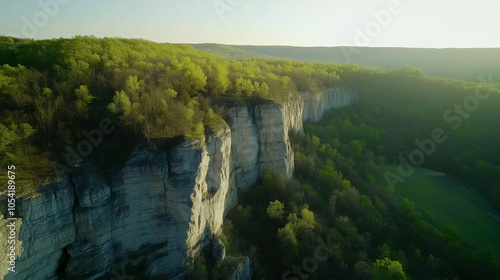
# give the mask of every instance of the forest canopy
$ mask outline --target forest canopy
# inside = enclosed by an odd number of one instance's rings
[[[391,161],[396,161],[400,151],[408,150],[414,137],[426,134],[429,127],[437,125],[434,120],[456,101],[460,102],[480,87],[482,91],[495,92],[494,97],[465,124],[466,128],[455,131],[457,140],[473,137],[484,144],[473,153],[457,155],[457,151],[465,148],[468,142],[464,140],[437,152],[446,160],[452,159],[449,172],[471,177],[477,172],[485,174],[494,173],[499,163],[495,143],[493,122],[485,123],[481,120],[493,118],[496,113],[494,105],[498,97],[498,90],[481,84],[448,79],[429,78],[423,71],[411,66],[386,71],[350,64],[318,63],[269,58],[265,59],[253,58],[236,60],[198,50],[189,45],[157,43],[139,39],[99,38],[88,36],[78,36],[70,39],[35,40],[0,37],[0,131],[1,135],[0,164],[23,162],[39,162],[41,166],[47,163],[46,159],[58,154],[66,145],[70,145],[82,138],[82,128],[95,128],[104,117],[112,118],[119,128],[118,132],[149,139],[179,137],[198,140],[210,126],[217,126],[223,122],[211,101],[222,96],[231,96],[239,98],[267,98],[280,102],[297,97],[300,91],[320,92],[328,87],[349,87],[358,91],[363,113],[368,123],[392,133],[389,127],[399,127],[398,132],[405,132],[404,141],[399,141],[401,136],[386,138],[386,146],[399,147],[388,152]],[[432,160],[428,163],[433,168],[444,163]],[[406,124],[415,123],[415,128],[401,126],[403,117]]]
[[[0,166],[23,163],[23,177],[32,180],[41,175],[53,176],[51,162],[62,156],[65,146],[72,145],[108,119],[116,129],[96,156],[103,165],[112,160],[123,160],[137,139],[182,138],[190,140],[201,140],[208,130],[225,126],[223,110],[214,101],[226,98],[250,101],[269,99],[282,103],[305,91],[320,93],[326,88],[345,87],[356,90],[360,96],[358,103],[339,112],[329,112],[319,124],[305,124],[306,137],[292,136],[295,155],[296,175],[290,180],[270,169],[259,185],[249,191],[224,223],[224,240],[229,250],[258,252],[251,242],[261,248],[276,248],[254,260],[257,274],[264,277],[279,277],[276,267],[285,271],[293,264],[312,254],[316,236],[331,237],[338,246],[329,248],[331,257],[319,266],[313,279],[334,275],[341,279],[428,279],[432,278],[449,279],[458,275],[469,278],[489,279],[500,270],[491,248],[470,248],[453,225],[436,228],[431,215],[419,213],[409,199],[397,200],[385,193],[380,183],[383,166],[410,158],[414,150],[438,127],[446,132],[447,142],[428,154],[421,166],[456,176],[483,194],[495,209],[500,210],[500,154],[497,124],[500,93],[498,88],[480,83],[428,77],[423,71],[412,66],[388,70],[363,67],[353,64],[318,63],[269,58],[232,59],[198,50],[188,45],[149,42],[145,40],[78,36],[71,39],[35,40],[0,37]]]
[[[203,136],[205,129],[223,122],[211,108],[210,99],[221,96],[233,96],[241,98],[265,98],[282,101],[302,90],[320,91],[323,87],[337,85],[340,79],[336,71],[338,67],[334,65],[306,63],[272,59],[267,60],[257,59],[231,60],[194,49],[191,45],[161,44],[139,39],[101,38],[77,36],[71,39],[35,40],[0,37],[0,130],[2,141],[0,147],[0,164],[36,161],[27,158],[38,157],[40,164],[54,152],[61,151],[64,146],[72,144],[81,137],[81,128],[93,127],[103,118],[108,117],[113,119],[125,133],[150,139],[159,138],[184,137],[190,139],[198,139]]]

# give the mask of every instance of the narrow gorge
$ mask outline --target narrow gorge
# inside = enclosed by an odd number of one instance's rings
[[[204,249],[221,243],[217,236],[221,229],[224,217],[238,202],[238,194],[248,189],[260,179],[268,166],[292,177],[294,169],[294,156],[288,136],[290,131],[303,134],[303,123],[307,121],[319,121],[325,111],[350,105],[358,99],[357,93],[350,89],[332,88],[320,94],[305,92],[280,104],[267,100],[251,103],[225,102],[227,126],[216,131],[208,130],[203,141],[182,141],[174,139],[154,140],[154,150],[144,141],[137,145],[124,165],[101,171],[90,161],[85,162],[76,170],[59,181],[42,186],[38,190],[40,196],[18,200],[18,212],[22,220],[18,237],[23,250],[16,262],[19,272],[7,274],[6,256],[2,256],[2,279],[32,279],[31,275],[38,275],[39,279],[58,279],[58,275],[64,275],[68,279],[112,279],[121,273],[124,267],[135,269],[149,278],[167,276],[171,279],[185,279],[186,265]],[[231,264],[236,267],[227,279],[250,279],[251,271],[249,257],[233,258],[222,252],[219,257],[223,264]]]

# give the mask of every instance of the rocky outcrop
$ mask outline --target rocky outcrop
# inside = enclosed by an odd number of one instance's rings
[[[357,93],[353,89],[339,88],[330,88],[321,93],[305,92],[300,93],[301,98],[304,100],[304,108],[302,118],[304,122],[308,121],[315,122],[319,121],[322,117],[324,113],[332,109],[336,109],[350,105],[357,101],[358,97]]]
[[[266,168],[270,167],[289,176],[293,175],[294,167],[294,157],[288,134],[292,132],[303,135],[303,123],[307,121],[318,122],[326,111],[347,106],[355,102],[358,97],[356,92],[348,89],[332,88],[318,94],[310,92],[303,92],[298,96],[290,95],[288,99],[280,105],[276,102],[268,101],[263,104],[233,103],[226,104],[228,111],[227,122],[231,129],[232,145],[231,150],[230,187],[227,198],[226,213],[237,204],[239,192],[245,191],[263,177]]]
[[[305,102],[302,96],[296,96],[290,95],[288,99],[282,103],[281,108],[284,121],[284,125],[285,133],[288,135],[289,132],[293,132],[299,134],[303,134],[303,122],[304,124],[303,115]]]
[[[212,256],[215,262],[220,262],[224,260],[226,256],[226,251],[224,243],[217,237],[212,240]]]
[[[251,262],[249,257],[241,257],[237,258],[233,257],[228,257],[223,261],[222,266],[222,275],[221,279],[236,280],[251,280],[253,273],[251,266]]]
[[[300,114],[293,114],[292,110],[302,111],[303,103],[300,98],[296,98],[296,102],[290,101],[281,106],[273,101],[261,101],[257,104],[240,103],[232,104],[226,104],[228,112],[227,121],[232,131],[231,136],[232,140],[230,168],[230,189],[227,196],[226,212],[231,209],[237,204],[239,192],[245,191],[263,177],[265,170],[269,167],[291,176],[294,169],[294,156],[288,136],[289,129],[303,133],[301,118]]]
[[[185,262],[210,243],[211,236],[219,232],[222,224],[229,179],[229,161],[231,140],[229,128],[207,134],[206,141],[183,142],[167,141],[156,141],[154,149],[143,143],[137,146],[123,168],[115,168],[104,173],[96,169],[96,165],[89,162],[61,181],[39,188],[41,195],[35,198],[21,200],[19,212],[23,222],[19,239],[23,241],[23,252],[17,262],[18,272],[8,274],[4,279],[35,279],[57,279],[58,273],[68,279],[110,279],[110,275],[131,267],[139,267],[143,277],[148,278],[162,275],[183,278]]]
[[[294,173],[293,154],[288,136],[289,130],[303,135],[302,123],[306,120],[317,120],[326,110],[348,105],[357,99],[356,93],[346,90],[335,89],[327,91],[322,96],[304,92],[299,96],[292,96],[280,105],[276,102],[263,100],[246,103],[227,103],[227,126],[215,131],[207,131],[205,139],[198,141],[185,141],[177,139],[157,140],[149,144],[143,142],[136,146],[125,164],[105,171],[99,170],[93,162],[86,162],[59,181],[39,188],[40,196],[18,200],[18,212],[20,219],[19,241],[23,251],[16,262],[19,272],[6,274],[5,279],[57,279],[58,275],[70,279],[107,279],[128,273],[139,276],[143,279],[160,276],[167,276],[172,279],[184,279],[186,264],[211,244],[216,249],[218,258],[227,264],[236,264],[229,279],[251,279],[250,262],[249,258],[235,259],[225,257],[220,242],[213,239],[220,231],[225,213],[237,204],[239,192],[247,190],[263,176],[267,167],[271,167],[290,176]],[[0,239],[6,240],[5,232],[1,231]]]
[[[75,241],[76,229],[72,211],[75,199],[74,192],[71,182],[66,180],[58,183],[49,184],[39,188],[40,195],[36,197],[27,199],[19,199],[16,203],[16,213],[20,218],[17,223],[22,224],[18,232],[18,238],[22,243],[22,252],[20,257],[16,261],[16,273],[10,272],[3,279],[33,279],[34,274],[39,279],[56,279],[56,273],[59,267],[60,261],[64,253],[64,248],[69,244]],[[7,239],[3,231],[5,228],[2,227],[2,234],[1,239],[5,243]],[[2,272],[7,272],[6,262],[2,262]],[[3,196],[0,201],[7,201],[7,198]],[[19,249],[19,241],[15,244]]]

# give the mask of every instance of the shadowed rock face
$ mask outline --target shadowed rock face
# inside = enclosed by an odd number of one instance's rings
[[[302,122],[308,120],[317,121],[325,111],[349,105],[357,99],[356,93],[350,90],[332,89],[318,95],[311,93],[301,93],[301,97],[291,98],[281,105],[272,101],[251,105],[227,105],[229,127],[214,131],[208,131],[203,141],[156,140],[154,150],[145,142],[138,144],[125,164],[106,171],[97,170],[97,165],[87,162],[60,181],[39,187],[40,197],[19,200],[18,214],[23,218],[19,236],[24,251],[16,262],[19,272],[6,274],[5,279],[56,279],[59,272],[69,279],[111,279],[115,275],[123,275],[122,267],[134,267],[146,277],[168,276],[174,279],[185,279],[185,262],[211,243],[213,236],[220,232],[224,214],[237,204],[238,192],[247,190],[261,178],[268,166],[291,176],[294,170],[292,149],[288,136],[289,130],[303,135]],[[249,279],[251,272],[248,258],[237,264],[237,271],[231,274],[231,279]],[[0,238],[6,238],[5,234],[2,230]]]
[[[232,139],[230,167],[230,189],[227,197],[226,212],[236,205],[238,200],[237,197],[238,192],[246,190],[256,183],[259,178],[262,178],[267,167],[271,167],[278,171],[289,175],[293,174],[294,164],[294,160],[293,153],[288,136],[288,127],[286,124],[284,110],[277,103],[269,102],[269,103],[252,106],[232,107],[228,109],[229,125],[232,131],[231,135]]]
[[[75,198],[74,189],[70,181],[66,180],[62,182],[45,185],[38,190],[41,195],[35,198],[27,199],[18,199],[16,202],[16,212],[22,219],[22,223],[18,235],[19,240],[22,241],[22,254],[16,261],[16,273],[9,272],[4,279],[33,279],[33,275],[48,275],[52,278],[59,266],[59,261],[63,253],[63,248],[75,241],[76,229],[72,210],[74,205]],[[0,275],[5,275],[8,271],[6,261],[2,261],[1,266],[2,266]],[[1,227],[0,239],[7,241],[6,227]],[[1,196],[1,201],[7,201],[7,197]],[[16,241],[16,246],[19,247],[20,243]]]
[[[309,121],[314,122],[320,121],[324,113],[332,109],[336,109],[344,107],[352,104],[357,101],[358,97],[357,93],[354,90],[341,88],[330,88],[321,93],[318,94],[310,92],[301,92],[300,95],[304,101],[303,122]]]

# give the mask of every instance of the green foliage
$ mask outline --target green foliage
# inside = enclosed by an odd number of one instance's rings
[[[203,122],[204,126],[210,128],[217,130],[218,130],[228,126],[227,125],[223,119],[210,108],[209,107],[208,111],[204,117]]]
[[[263,82],[259,85],[260,84],[254,84],[254,87],[257,95],[261,97],[265,97],[269,95],[270,88],[269,87],[265,82]],[[257,83],[256,81],[255,83]]]
[[[297,97],[297,91],[293,76],[303,71],[310,87],[319,88],[333,85],[332,81],[338,81],[334,67],[326,65],[279,60],[245,59],[240,61],[230,60],[198,50],[186,45],[159,44],[142,40],[131,40],[115,38],[100,39],[90,36],[77,36],[71,39],[35,40],[14,39],[7,37],[1,37],[0,51],[8,64],[0,66],[0,101],[4,110],[13,110],[14,114],[28,116],[24,121],[33,125],[38,132],[37,141],[44,149],[64,146],[77,140],[82,132],[78,125],[92,125],[108,115],[98,108],[105,105],[118,125],[146,138],[173,137],[183,136],[189,139],[199,139],[203,137],[205,126],[222,127],[224,122],[213,116],[210,110],[210,97],[218,95],[237,95],[269,98],[283,102],[292,97]]]
[[[369,125],[366,119],[361,118],[357,107],[326,113],[323,120],[316,124],[305,124],[306,137],[291,135],[295,154],[296,178],[300,181],[299,188],[285,188],[294,180],[285,180],[268,169],[261,184],[249,191],[246,202],[253,207],[255,215],[249,222],[249,227],[239,230],[251,232],[240,236],[248,243],[255,243],[260,247],[269,248],[269,252],[263,254],[264,263],[269,267],[262,278],[272,279],[282,277],[272,270],[286,271],[292,263],[298,263],[312,254],[316,245],[314,241],[317,236],[326,233],[339,245],[330,251],[330,259],[323,265],[328,268],[309,276],[327,280],[331,276],[341,279],[409,279],[444,279],[460,275],[468,279],[473,266],[482,266],[481,278],[487,279],[500,270],[487,250],[482,254],[469,249],[461,240],[459,232],[451,226],[439,227],[429,224],[430,220],[420,213],[418,208],[412,201],[385,194],[381,180],[387,157],[387,150],[383,144],[389,132]],[[267,210],[270,204],[261,202],[263,197],[283,202],[287,219],[285,225],[269,221]],[[419,72],[407,69],[405,75],[412,75],[414,79],[423,79]],[[262,235],[256,234],[254,227],[262,231]],[[266,237],[276,233],[276,240]],[[485,167],[485,163],[479,161],[478,166]],[[484,262],[480,264],[475,262],[482,258]],[[273,241],[281,246],[275,248]]]
[[[238,205],[236,208],[235,212],[233,214],[233,218],[232,220],[235,226],[239,228],[244,228],[248,226],[252,217],[252,208],[251,206],[243,207],[242,205]]]
[[[131,76],[126,80],[125,85],[123,91],[125,92],[131,101],[132,102],[138,102],[140,98],[140,97],[144,92],[144,81],[142,80],[138,80],[138,76]]]
[[[499,182],[500,151],[495,144],[499,140],[492,132],[497,128],[490,122],[484,120],[497,119],[497,109],[500,104],[500,92],[497,87],[464,81],[428,77],[420,70],[413,67],[385,71],[365,68],[345,68],[340,76],[345,83],[359,92],[363,97],[355,108],[358,120],[385,133],[373,134],[372,139],[382,139],[386,162],[400,162],[399,156],[408,159],[412,151],[422,149],[415,143],[430,138],[434,129],[441,128],[446,135],[446,143],[437,143],[433,153],[427,152],[422,167],[451,174],[468,183],[482,193],[495,207],[500,209]],[[468,110],[476,101],[479,106],[473,110]],[[378,151],[367,140],[367,145],[374,151]]]
[[[191,256],[191,262],[193,262],[193,269],[189,274],[189,278],[194,279],[208,279],[208,270],[207,263],[205,255],[200,256],[195,259],[193,261]]]
[[[13,149],[9,148],[18,141],[20,137],[15,133],[17,126],[13,124],[8,127],[0,123],[0,157],[2,160],[0,163],[2,166],[6,164],[10,160],[15,159],[14,155],[9,152],[13,150]]]
[[[303,220],[307,223],[312,226],[315,224],[314,213],[305,208],[304,207],[301,211],[301,216]]]
[[[250,79],[245,79],[241,77],[240,77],[236,79],[235,84],[234,90],[237,95],[251,96],[253,93],[255,89]]]
[[[223,64],[219,61],[214,60],[210,61],[207,70],[207,90],[210,94],[215,95],[220,95],[225,93],[229,88],[231,84],[228,78],[229,72],[227,65]]]
[[[391,258],[391,250],[390,246],[386,243],[379,247],[379,257],[382,259]]]
[[[108,105],[108,108],[111,112],[116,114],[121,113],[125,116],[129,115],[132,106],[129,96],[123,91],[119,91],[121,92],[116,92],[116,93],[113,99],[113,102]]]
[[[349,146],[351,154],[353,158],[359,158],[362,154],[363,146],[361,142],[357,140],[353,140],[349,142]]]
[[[387,258],[382,259],[378,259],[374,264],[373,275],[373,280],[403,280],[407,279],[402,266],[398,261],[393,261]]]
[[[457,241],[461,241],[462,239],[462,234],[458,231],[454,225],[449,225],[449,224],[441,227],[440,229],[449,241],[450,240]]]
[[[294,230],[292,228],[292,224],[289,223],[283,228],[278,229],[278,234],[277,232],[278,240],[283,248],[293,248],[299,245],[298,244],[295,234]]]
[[[81,87],[75,90],[76,99],[77,97],[76,104],[76,108],[79,114],[86,119],[88,119],[89,108],[88,106],[91,102],[93,98],[88,89],[87,86],[82,85]]]
[[[271,219],[276,220],[280,220],[283,218],[284,210],[284,204],[277,200],[270,202],[266,212]]]
[[[219,111],[211,108],[213,97],[222,95],[272,99],[282,103],[298,97],[300,91],[319,92],[328,87],[345,86],[355,89],[360,94],[360,102],[353,107],[326,113],[321,123],[305,125],[306,138],[292,136],[295,155],[296,178],[292,179],[269,169],[260,184],[242,195],[242,203],[227,215],[234,227],[225,230],[227,247],[236,252],[249,251],[253,244],[261,249],[257,255],[262,264],[258,279],[279,279],[292,263],[300,263],[306,258],[314,255],[318,237],[330,238],[336,245],[327,246],[329,258],[318,265],[318,270],[311,274],[311,279],[346,278],[405,279],[405,270],[414,279],[450,278],[458,274],[464,278],[472,278],[475,270],[483,279],[491,279],[499,270],[491,250],[474,251],[462,241],[461,233],[452,226],[434,227],[410,200],[401,201],[384,193],[380,184],[381,164],[398,160],[400,155],[408,156],[415,148],[415,139],[427,138],[435,127],[447,128],[450,144],[442,145],[425,161],[424,166],[454,174],[480,191],[493,203],[499,204],[500,158],[496,122],[500,101],[498,89],[473,83],[443,79],[432,79],[414,67],[385,71],[348,64],[343,65],[294,61],[279,59],[253,59],[230,60],[183,45],[159,44],[142,40],[77,36],[73,39],[29,40],[0,37],[0,56],[6,64],[0,67],[0,159],[1,165],[19,162],[34,163],[28,167],[35,173],[48,166],[49,158],[57,156],[64,147],[79,140],[83,129],[92,129],[105,117],[112,117],[119,130],[112,137],[118,147],[122,138],[143,137],[149,139],[179,137],[202,140],[206,128],[217,130],[227,127]],[[488,101],[480,103],[480,109],[461,119],[460,129],[448,129],[459,121],[443,121],[443,115],[454,103],[461,104],[467,97],[476,95],[476,90],[490,94]],[[196,269],[197,277],[206,277],[211,268],[200,262]]]

